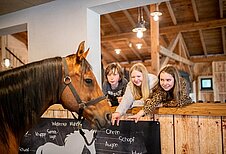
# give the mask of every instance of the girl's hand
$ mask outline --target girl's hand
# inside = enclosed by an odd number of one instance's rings
[[[115,120],[118,127],[119,125],[120,117],[120,113],[118,112],[114,112],[112,115],[112,119],[111,120],[113,126],[115,124]]]
[[[118,103],[120,103],[122,99],[122,97],[117,97]]]
[[[128,119],[132,119],[136,121],[135,122],[136,124],[143,115],[144,115],[144,111],[142,110],[140,110],[137,114],[130,116],[128,116]]]

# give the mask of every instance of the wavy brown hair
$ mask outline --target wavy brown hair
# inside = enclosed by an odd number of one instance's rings
[[[167,65],[161,69],[158,75],[159,83],[158,83],[161,88],[160,81],[160,74],[163,72],[170,74],[174,79],[173,95],[173,98],[177,101],[179,101],[181,92],[182,91],[181,89],[180,76],[178,71],[177,68],[172,65]]]
[[[122,69],[120,65],[121,64],[116,63],[112,63],[108,65],[105,70],[105,78],[107,81],[107,75],[110,73],[115,73],[117,71],[119,75],[120,79],[121,80],[124,76]]]

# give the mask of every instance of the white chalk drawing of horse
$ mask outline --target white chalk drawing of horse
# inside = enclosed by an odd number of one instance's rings
[[[74,133],[69,133],[65,139],[65,145],[61,146],[55,144],[51,142],[48,142],[41,146],[37,148],[36,154],[82,154],[82,152],[85,145],[89,151],[92,154],[96,154],[95,143],[95,139],[94,141],[91,145],[87,145],[84,139],[80,133],[78,132],[80,131],[74,131]],[[94,130],[90,130],[84,129],[83,130],[87,139],[88,143],[91,143],[93,136]]]

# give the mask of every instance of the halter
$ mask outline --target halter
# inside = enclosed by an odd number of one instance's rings
[[[85,134],[82,130],[82,123],[84,119],[83,117],[83,113],[84,109],[88,106],[93,105],[107,98],[104,96],[99,97],[86,102],[87,101],[82,101],[73,85],[71,81],[71,79],[69,75],[68,68],[65,58],[62,58],[63,63],[65,72],[64,73],[65,77],[64,78],[64,83],[61,91],[61,95],[66,87],[69,86],[69,87],[77,102],[79,107],[78,118],[76,118],[72,111],[71,112],[75,120],[76,119],[78,119],[78,122],[77,127],[80,133],[83,137],[87,145],[91,145],[93,142],[96,136],[96,132],[94,132],[92,141],[90,142],[92,143],[88,143],[87,138],[86,140]]]

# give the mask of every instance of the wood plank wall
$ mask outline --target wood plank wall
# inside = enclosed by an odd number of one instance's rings
[[[221,154],[226,151],[225,136],[225,117],[217,116],[200,116],[178,115],[155,115],[155,120],[160,121],[161,143],[162,154],[167,154],[171,153],[180,154]]]
[[[143,121],[155,120],[160,122],[161,148],[162,154],[222,154],[226,153],[226,103],[221,103],[217,104],[211,103],[196,103],[189,106],[178,109],[178,108],[160,108],[153,115],[142,117]],[[55,118],[72,118],[71,113],[63,108],[61,105],[54,105],[49,108],[43,115],[42,117]],[[139,112],[140,108],[135,108],[128,111],[129,115]],[[121,120],[128,120],[127,116],[123,116]],[[169,109],[171,109],[172,113],[170,113]],[[115,107],[111,110],[114,111]]]
[[[226,100],[226,61],[217,61],[219,62],[214,62],[212,63],[213,71],[214,92],[214,100],[221,101],[221,102],[225,102]]]

